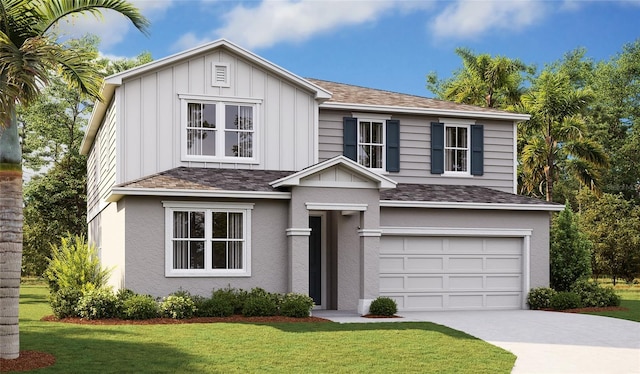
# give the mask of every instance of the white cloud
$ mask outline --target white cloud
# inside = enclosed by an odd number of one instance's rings
[[[181,51],[189,49],[206,43],[212,40],[206,37],[201,38],[197,37],[194,33],[190,32],[185,34],[184,34],[175,42],[171,46],[171,50],[176,51]]]
[[[489,31],[503,30],[518,30],[533,24],[544,16],[546,6],[545,2],[529,0],[500,1],[490,0],[470,1],[458,0],[453,4],[446,7],[435,19],[430,28],[433,35],[439,38],[450,38],[461,39],[476,38]]]
[[[279,42],[300,42],[308,39],[315,35],[330,32],[344,26],[363,24],[369,22],[374,22],[391,11],[430,7],[429,2],[417,1],[340,1],[294,0],[278,1],[267,0],[254,7],[238,5],[222,16],[223,26],[213,31],[210,36],[216,38],[224,37],[248,48],[260,48],[269,47]],[[194,35],[186,37],[198,40]]]
[[[130,21],[123,16],[113,11],[106,10],[101,12],[103,16],[100,20],[90,14],[85,14],[72,17],[68,17],[62,20],[59,25],[59,31],[63,37],[77,37],[90,33],[99,36],[101,40],[100,49],[107,49],[123,40],[129,31],[135,30]],[[131,2],[136,5],[142,14],[153,22],[153,18],[159,18],[163,17],[167,9],[174,5],[174,0],[132,0]]]

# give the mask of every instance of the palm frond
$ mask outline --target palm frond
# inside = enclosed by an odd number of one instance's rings
[[[584,139],[568,142],[564,146],[565,151],[574,159],[585,161],[592,164],[596,167],[601,168],[607,167],[609,164],[609,159],[602,146],[602,145],[590,139]]]

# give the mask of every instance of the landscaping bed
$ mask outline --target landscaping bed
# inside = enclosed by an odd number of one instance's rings
[[[75,317],[70,317],[59,319],[52,315],[42,317],[42,321],[92,325],[146,325],[169,324],[209,323],[304,323],[315,323],[332,322],[326,319],[312,316],[299,318],[297,317],[275,316],[260,316],[248,317],[241,315],[235,315],[227,317],[196,317],[183,319],[163,318],[156,318],[140,320],[128,320],[116,318],[100,319],[96,319],[92,320]]]

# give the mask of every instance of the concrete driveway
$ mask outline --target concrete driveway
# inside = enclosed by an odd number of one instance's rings
[[[462,331],[514,353],[517,357],[512,373],[640,373],[640,323],[612,318],[589,315],[523,310],[511,311],[472,311],[428,312],[410,312],[398,313],[405,318],[373,320],[381,322],[398,321],[396,322],[427,321],[443,325]],[[340,322],[374,322],[370,319],[362,318],[349,313],[326,311],[314,311],[314,315]]]

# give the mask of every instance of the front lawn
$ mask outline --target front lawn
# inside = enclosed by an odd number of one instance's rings
[[[245,323],[230,323],[159,325],[80,325],[39,321],[43,316],[51,313],[46,301],[47,290],[43,285],[24,284],[21,289],[20,324],[22,350],[35,350],[53,354],[57,360],[54,366],[38,371],[44,373],[96,372],[105,373],[137,372],[170,373],[309,372],[387,373],[392,372],[509,373],[515,361],[513,354],[463,333],[436,324],[407,322],[354,324],[320,323],[275,323],[271,324]]]
[[[617,318],[640,322],[640,284],[627,284],[624,282],[619,282],[614,288],[616,292],[621,298],[621,307],[629,309],[622,311],[613,311],[591,312],[587,312],[587,314],[591,314]],[[613,286],[610,280],[600,280],[599,283],[603,286],[607,286],[611,287]]]

